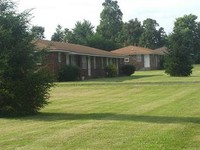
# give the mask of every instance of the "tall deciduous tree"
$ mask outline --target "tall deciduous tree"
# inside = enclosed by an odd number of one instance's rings
[[[108,40],[116,41],[116,37],[117,38],[120,31],[121,31],[123,22],[122,21],[122,17],[123,15],[118,5],[118,2],[116,1],[108,0],[104,0],[106,1],[102,4],[104,8],[100,15],[100,24],[101,25],[97,26],[97,33],[101,35],[102,35],[102,37]]]
[[[123,26],[122,30],[119,35],[118,38],[119,42],[124,46],[133,45],[139,45],[139,40],[143,31],[143,30],[140,20],[139,22],[137,18],[135,19],[133,21],[133,19],[128,22],[123,24]]]
[[[44,34],[45,30],[45,28],[41,26],[34,26],[31,28],[31,32],[34,37],[34,39],[44,39],[45,38]]]
[[[196,41],[196,38],[200,35],[196,35],[196,27],[198,27],[198,24],[194,21],[198,18],[197,17],[193,15],[186,15],[183,17],[181,17],[177,19],[176,20],[173,32],[169,37],[169,44],[168,49],[169,49],[168,53],[166,57],[165,66],[166,73],[170,74],[172,76],[189,76],[192,72],[192,62],[193,64],[192,58],[194,50],[196,45],[199,41]]]
[[[9,0],[0,0],[0,67],[0,114],[20,114],[35,113],[47,104],[48,92],[52,85],[52,81],[46,73],[42,70],[37,69],[36,63],[41,55],[39,53],[34,45],[32,36],[28,31],[29,16],[29,12],[16,13],[15,7],[15,3]]]
[[[166,37],[164,30],[164,28],[160,27],[157,31],[157,29],[159,26],[159,25],[156,20],[154,20],[149,18],[143,21],[143,32],[140,38],[140,40],[139,45],[142,46],[149,48],[154,49],[164,46],[165,42],[165,35]]]

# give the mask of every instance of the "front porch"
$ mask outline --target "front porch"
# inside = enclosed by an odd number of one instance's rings
[[[81,79],[93,78],[100,77],[105,77],[106,75],[105,67],[111,64],[112,64],[116,66],[117,70],[119,70],[120,58],[116,58],[97,56],[83,55],[70,53],[68,52],[56,52],[52,53],[51,54],[51,55],[57,55],[57,61],[55,66],[54,71],[54,72],[58,72],[64,65],[75,65],[79,67],[81,71],[80,76]],[[52,57],[54,56],[50,56]]]

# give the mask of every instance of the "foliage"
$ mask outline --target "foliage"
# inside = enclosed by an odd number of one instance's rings
[[[119,35],[118,37],[118,41],[124,46],[135,45],[139,45],[139,40],[143,31],[143,30],[140,20],[139,22],[137,18],[135,19],[129,20],[129,22],[123,24],[122,30]]]
[[[159,25],[156,20],[155,20],[148,18],[147,19],[143,21],[143,30],[142,34],[140,38],[139,45],[145,47],[152,49],[160,48],[161,47],[165,45],[165,40],[166,34],[165,36],[164,28],[160,27],[157,31],[157,27],[159,27]]]
[[[183,20],[187,18],[187,19],[191,20],[195,16],[184,16],[183,18],[179,18],[176,20],[173,32],[169,37],[168,53],[165,60],[165,71],[172,76],[187,76],[191,75],[192,71],[192,52],[194,39],[193,38],[193,30],[191,30],[191,26],[192,26],[191,22],[187,22],[189,23],[186,25]]]
[[[52,35],[51,39],[52,41],[56,41],[60,42],[64,41],[65,34],[63,33],[65,33],[64,30],[63,30],[61,25],[57,25],[56,32]]]
[[[182,35],[185,40],[182,42],[186,42],[184,43],[183,44],[185,45],[192,55],[191,55],[194,62],[195,63],[200,63],[200,22],[197,22],[197,16],[191,14],[189,15],[184,15],[184,16],[177,19],[174,26],[174,32],[180,32],[184,33]],[[186,37],[183,36],[187,35],[186,36]],[[187,37],[188,39],[185,38]]]
[[[67,41],[71,43],[83,45],[88,45],[88,38],[94,34],[93,31],[94,26],[92,26],[92,25],[89,21],[85,20],[83,22],[77,21],[75,25],[75,26],[74,30],[73,28],[69,37],[69,33],[68,36],[66,36]]]
[[[104,38],[100,35],[97,33],[93,35],[89,37],[88,37],[87,41],[88,39],[87,44],[88,46],[100,49],[109,51],[114,50],[120,47],[120,46],[111,40],[108,40]]]
[[[106,75],[109,77],[116,77],[117,75],[117,69],[114,65],[110,64],[111,65],[106,66],[105,71],[106,69]]]
[[[120,31],[121,31],[123,22],[122,21],[122,15],[123,15],[118,5],[118,3],[117,1],[109,0],[104,0],[106,1],[102,4],[104,8],[103,9],[100,15],[100,23],[98,27],[97,25],[97,33],[101,35],[103,35],[101,36],[107,40],[109,40],[116,41],[116,37],[117,38]]]
[[[134,74],[135,70],[136,70],[135,66],[131,65],[123,65],[121,68],[121,73],[124,75],[129,76],[133,74]]]
[[[58,76],[58,80],[62,82],[65,81],[74,81],[78,80],[78,79],[80,76],[80,68],[77,66],[71,65],[67,65],[65,66],[59,71]]]
[[[165,59],[165,63],[164,68],[165,66],[165,72],[171,76],[187,76],[191,75],[192,71],[192,63],[190,55],[187,51],[186,49],[185,51],[183,47],[175,46],[177,47],[173,46],[173,50],[169,50],[169,52],[166,57]]]
[[[33,26],[31,29],[31,33],[34,37],[34,39],[44,39],[45,38],[44,34],[45,30],[45,28],[41,26]]]
[[[33,40],[31,35],[28,31],[29,16],[29,12],[17,13],[16,14],[15,5],[12,1],[6,0],[5,1],[1,1],[0,6],[1,13],[0,16],[0,48],[1,46],[0,56],[0,114],[9,114],[13,115],[18,114],[28,114],[37,112],[47,104],[48,94],[50,88],[53,84],[53,80],[45,71],[37,69],[36,63],[39,59],[41,57],[41,53],[37,52],[37,50],[32,41]]]

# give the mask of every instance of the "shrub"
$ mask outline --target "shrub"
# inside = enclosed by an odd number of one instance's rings
[[[113,65],[108,65],[106,68],[106,75],[109,77],[113,77],[117,76],[117,68]]]
[[[16,80],[7,80],[7,79],[2,81],[0,87],[0,114],[5,115],[26,115],[36,113],[48,103],[47,99],[49,98],[49,90],[53,85],[53,79],[51,75],[47,72],[43,70],[34,73],[30,72],[26,74],[23,78]]]
[[[80,76],[80,68],[78,66],[72,65],[67,65],[65,66],[59,71],[58,76],[58,80],[62,82],[67,81],[73,81],[78,80],[78,79]]]
[[[10,0],[0,0],[0,13],[1,11],[0,20],[0,115],[22,115],[36,113],[48,103],[49,92],[52,85],[53,85],[53,81],[49,74],[40,69],[39,71],[36,64],[42,53],[38,51],[33,42],[33,38],[28,31],[29,27],[30,15],[28,11],[22,13],[18,13],[15,9],[15,3]]]
[[[135,66],[131,65],[123,65],[121,68],[121,73],[124,75],[128,76],[132,75],[135,71],[136,67],[135,69]]]

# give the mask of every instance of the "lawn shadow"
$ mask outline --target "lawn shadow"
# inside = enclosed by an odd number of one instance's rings
[[[101,78],[91,79],[84,82],[86,82],[90,83],[91,82],[122,82],[131,80],[135,80],[143,78],[148,78],[156,76],[161,76],[159,75],[133,75],[131,76],[120,76],[112,78],[109,77],[105,78]]]
[[[34,116],[21,118],[14,118],[12,119],[27,120],[46,121],[55,121],[64,120],[68,121],[79,120],[101,120],[120,121],[128,121],[139,122],[156,123],[160,124],[179,123],[191,123],[200,124],[200,118],[198,117],[182,117],[164,116],[156,116],[144,115],[126,114],[105,113],[91,113],[87,114],[77,113],[55,113],[41,112]]]

